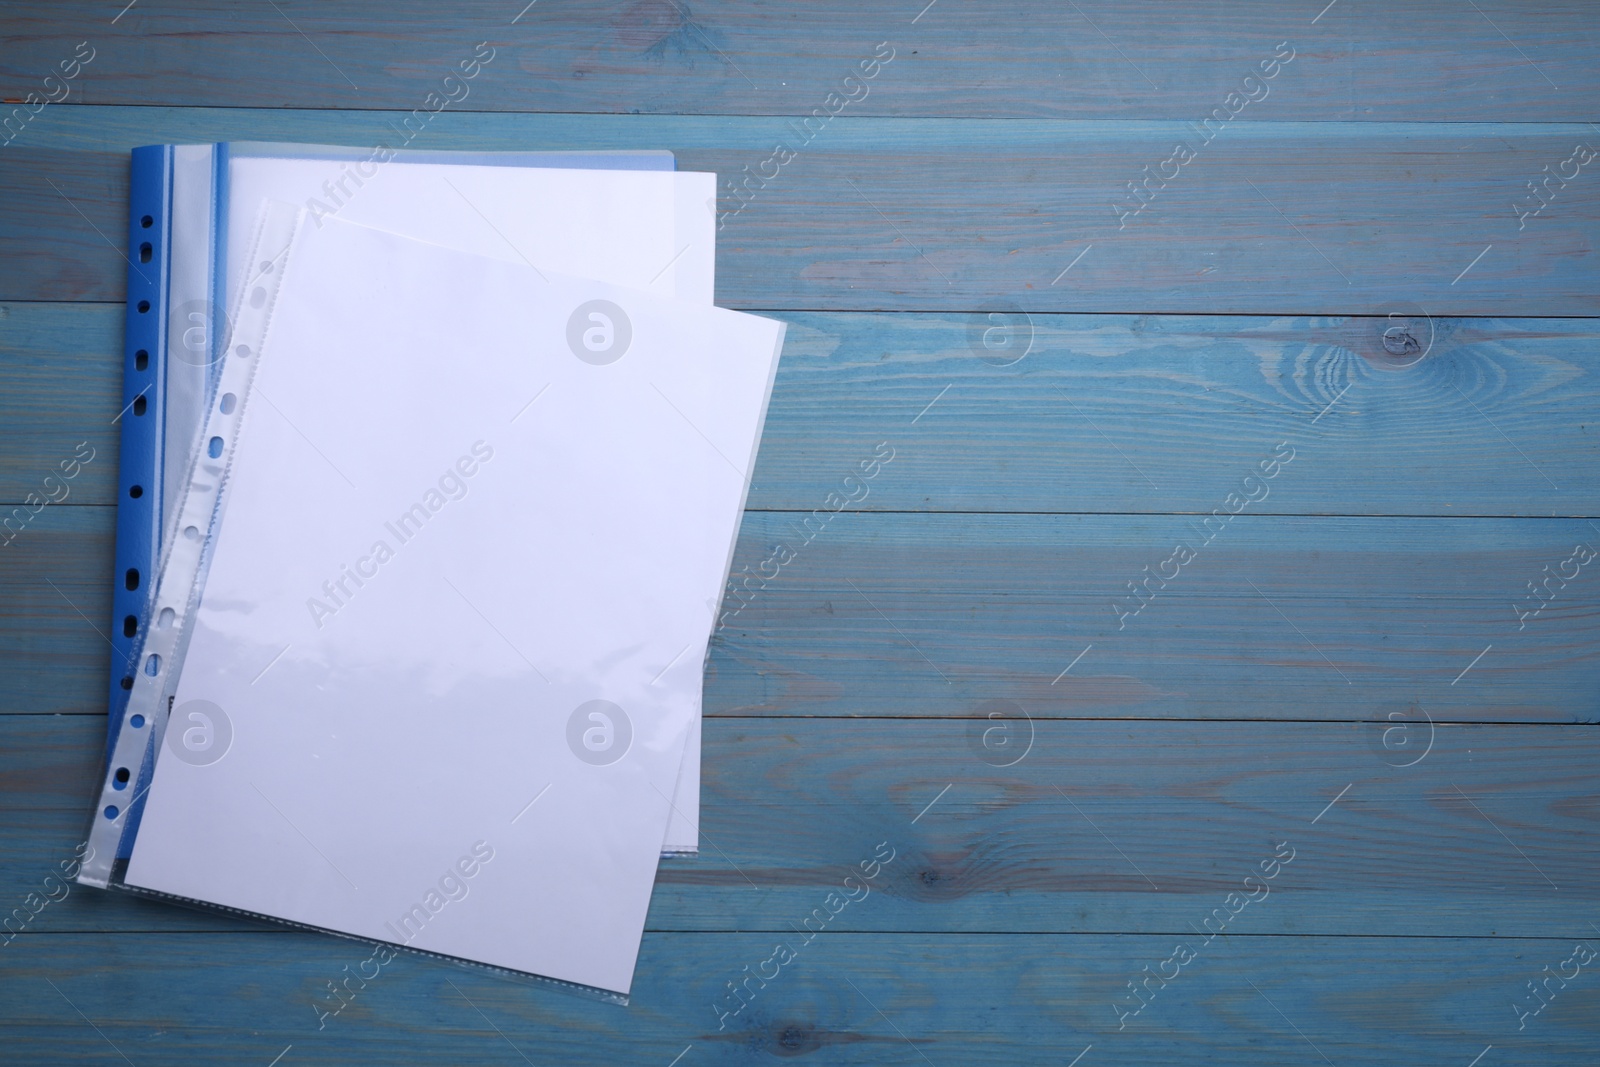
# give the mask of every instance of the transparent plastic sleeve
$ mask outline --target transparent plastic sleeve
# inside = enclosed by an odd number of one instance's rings
[[[707,602],[724,580],[784,331],[781,323],[441,248],[279,204],[265,209],[172,543],[163,560],[127,718],[98,807],[81,881],[162,895],[626,998],[698,700],[709,631]],[[127,862],[112,862],[136,766],[142,823]]]

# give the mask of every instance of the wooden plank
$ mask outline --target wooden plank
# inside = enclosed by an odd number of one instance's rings
[[[1600,184],[1580,175],[1544,194],[1552,202],[1536,217],[1521,219],[1513,203],[1532,197],[1526,186],[1596,135],[1588,125],[1531,123],[1256,122],[1236,125],[1206,145],[1186,123],[1162,122],[852,118],[844,115],[725,219],[718,238],[720,304],[781,310],[981,310],[1007,300],[1028,311],[1325,315],[1375,314],[1407,301],[1434,315],[1593,315],[1600,306],[1600,259],[1590,254],[1600,223]],[[247,138],[372,144],[391,138],[388,113],[60,107],[46,110],[7,150],[0,195],[12,208],[0,222],[0,299],[119,299],[125,268],[118,242],[124,225],[128,147],[148,142]],[[671,148],[684,169],[716,171],[729,181],[761,168],[777,142],[795,135],[782,118],[522,115],[446,112],[414,144],[429,148]],[[1185,136],[1198,153],[1161,188],[1153,180],[1143,209],[1126,186],[1162,163]],[[725,184],[719,209],[729,213],[741,203]]]
[[[896,455],[857,506],[869,510],[1001,511],[1105,513],[1209,513],[1282,441],[1297,453],[1260,505],[1278,514],[1451,515],[1595,515],[1600,508],[1595,417],[1600,408],[1600,339],[1590,321],[1390,318],[1329,319],[1078,315],[788,315],[790,331],[750,501],[753,508],[811,510],[836,491],[860,495],[840,480],[886,440]],[[1398,329],[1429,349],[1396,359],[1383,348],[1383,334]]]
[[[1596,730],[1576,726],[1430,725],[1422,718],[1365,724],[1028,721],[1013,711],[1011,719],[930,720],[710,719],[705,728],[702,854],[662,862],[647,928],[659,931],[782,931],[808,914],[879,841],[890,840],[897,855],[860,906],[842,911],[829,930],[865,932],[1157,933],[1182,930],[1224,899],[1284,839],[1298,851],[1261,902],[1229,927],[1232,934],[1442,936],[1584,936],[1600,892],[1590,876],[1598,858],[1590,813],[1600,796],[1592,769],[1600,749]],[[90,716],[0,716],[1,903],[20,904],[69,858],[82,834],[99,769],[101,718]],[[113,894],[76,889],[29,922],[32,933],[249,929],[247,923]],[[1518,906],[1503,906],[1513,884]]]
[[[0,501],[6,513],[29,500],[55,500],[59,503],[114,504],[117,492],[120,418],[122,402],[122,305],[43,304],[0,304],[0,376],[8,387],[4,418],[0,420]],[[12,527],[0,526],[0,541],[11,543],[22,519],[0,512],[0,523],[11,517]],[[87,453],[91,459],[74,467],[71,461]],[[64,479],[65,471],[77,469],[73,477]]]
[[[971,716],[985,700],[1005,698],[1047,718],[1376,719],[1420,705],[1438,721],[1593,722],[1600,718],[1600,585],[1574,545],[1600,546],[1588,520],[1292,517],[1243,513],[1215,526],[1209,545],[1195,516],[843,514],[806,543],[801,514],[753,512],[746,515],[732,568],[740,596],[727,596],[708,671],[706,709],[712,715]],[[102,705],[111,509],[68,506],[46,508],[0,558],[0,582],[9,592],[10,612],[0,620],[0,652],[29,669],[4,690],[0,712],[98,712]],[[1186,565],[1167,566],[1180,542],[1196,554]],[[1549,581],[1547,602],[1526,591],[1533,581]]]
[[[110,508],[67,505],[44,507],[12,542],[0,548],[0,589],[5,589],[5,611],[0,616],[0,653],[6,665],[5,710],[38,713],[104,714],[111,645],[109,635],[115,512]]]
[[[710,0],[687,4],[625,0],[539,7],[465,0],[444,11],[421,0],[317,5],[304,1],[242,9],[218,1],[136,6],[125,13],[79,0],[10,13],[3,77],[8,97],[43,89],[40,80],[87,37],[95,50],[68,100],[94,103],[316,108],[337,104],[404,110],[423,107],[428,93],[449,94],[473,110],[808,115],[834,93],[854,95],[847,114],[987,117],[1197,118],[1216,106],[1286,40],[1296,56],[1239,119],[1586,120],[1595,114],[1600,88],[1591,59],[1598,42],[1591,10],[1576,0],[1530,4],[1504,0],[1465,9],[1417,0],[1366,8],[1244,0],[1206,6],[1100,0],[1045,6],[1014,0],[984,4],[821,1],[797,11]],[[496,48],[493,59],[463,88],[442,82],[484,39]],[[894,58],[865,86],[844,83],[880,41]]]
[[[864,314],[783,312],[790,326],[748,505],[757,510],[811,511],[835,492],[855,497],[852,510],[1209,514],[1279,442],[1291,442],[1297,456],[1253,510],[1285,514],[1600,516],[1600,338],[1591,319],[1284,319],[1200,316]],[[10,383],[11,414],[0,426],[0,502],[17,506],[84,441],[96,457],[67,488],[73,503],[110,504],[115,498],[121,308],[115,304],[0,304],[0,370]],[[1392,357],[1381,345],[1389,329],[1411,330],[1429,349],[1425,358]],[[861,465],[893,452],[876,477],[861,481]]]
[[[1286,718],[1379,718],[1420,704],[1439,720],[1592,722],[1597,720],[1596,582],[1551,580],[1549,606],[1519,620],[1515,605],[1534,603],[1524,587],[1549,572],[1584,574],[1570,554],[1577,543],[1595,544],[1596,529],[1585,521],[1240,516],[1206,534],[1195,517],[1083,516],[857,515],[836,519],[763,586],[764,564],[798,541],[799,515],[747,515],[733,574],[749,601],[726,600],[707,700],[708,709],[835,715],[970,715],[984,699],[1016,699],[1036,715],[1072,717]]]
[[[120,1062],[173,1064],[260,1063],[304,1064],[477,1062],[587,1064],[744,1064],[803,1054],[830,1064],[984,1064],[1109,1062],[1156,1067],[1182,1060],[1247,1065],[1320,1062],[1319,1053],[1342,1067],[1394,1064],[1461,1067],[1492,1044],[1499,1061],[1551,1066],[1594,1062],[1600,1048],[1593,1026],[1600,995],[1590,963],[1519,1031],[1515,1005],[1533,996],[1523,985],[1573,957],[1572,940],[1232,937],[1201,948],[1182,970],[1119,1032],[1116,1004],[1135,1000],[1125,984],[1172,957],[1175,942],[1201,940],[1186,932],[1167,936],[848,934],[819,936],[752,996],[738,1016],[726,1014],[727,983],[756,972],[786,934],[650,934],[643,941],[631,1006],[625,1009],[483,976],[430,960],[406,957],[378,966],[369,946],[302,934],[163,934],[106,939],[80,934],[25,936],[9,947],[0,987],[9,1009],[8,1049],[22,1062]],[[339,1015],[317,1007],[347,966],[357,977]]]

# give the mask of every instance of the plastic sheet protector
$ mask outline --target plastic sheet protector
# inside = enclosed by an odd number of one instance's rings
[[[698,711],[702,664],[784,333],[782,323],[471,254],[300,211],[292,243],[258,241],[240,292],[237,338],[260,330],[260,345],[230,344],[175,540],[154,595],[157,617],[130,700],[130,714],[157,701],[155,768],[124,883],[128,886],[623,995],[629,987],[686,741]],[[285,228],[282,206],[269,213],[264,232]],[[200,574],[194,589],[181,589],[184,566]]]

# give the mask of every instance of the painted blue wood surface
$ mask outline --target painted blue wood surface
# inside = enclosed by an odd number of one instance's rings
[[[1595,21],[1586,3],[1084,4],[737,5],[678,2],[458,4],[90,5],[73,2],[0,11],[0,97],[19,100],[82,39],[97,48],[66,100],[29,119],[0,159],[0,504],[13,509],[80,440],[97,451],[70,489],[0,552],[0,912],[22,907],[27,929],[0,944],[0,1062],[263,1063],[886,1063],[1574,1064],[1600,1061],[1600,961],[1570,976],[1575,942],[1598,946],[1600,575],[1562,570],[1577,543],[1600,545],[1595,165],[1545,191],[1537,216],[1529,188],[1596,133]],[[775,314],[792,324],[708,675],[703,853],[662,865],[631,1008],[621,1010],[404,957],[319,1026],[319,1000],[368,947],[82,889],[40,907],[82,829],[101,736],[119,341],[122,232],[128,148],[140,143],[244,138],[372,144],[477,40],[498,48],[469,100],[430,121],[422,148],[672,148],[686,169],[753,170],[880,40],[895,56],[746,206],[723,184],[718,302]],[[736,1012],[728,994],[879,840],[898,850],[880,885]],[[1296,59],[1133,216],[1128,188],[1283,39]],[[1174,979],[1127,984],[1162,966],[1280,842],[1295,861]],[[1164,561],[1284,441],[1296,455],[1173,579],[1128,591]],[[895,455],[867,484],[842,480],[885,442]],[[799,552],[770,576],[777,546]]]
[[[489,111],[807,116],[833,93],[852,98],[845,113],[869,116],[1167,118],[1197,121],[1241,86],[1285,40],[1296,54],[1262,100],[1243,108],[1236,120],[1591,121],[1600,102],[1600,79],[1592,62],[1600,34],[1585,0],[1462,4],[1425,0],[1372,4],[1254,0],[1182,5],[1152,0],[1077,0],[1063,5],[1017,0],[814,0],[803,5],[753,4],[724,0],[592,0],[582,3],[481,0],[356,0],[332,5],[299,0],[241,7],[221,0],[131,6],[64,0],[8,10],[0,77],[19,87],[40,77],[87,37],[98,51],[70,100],[90,103],[302,108],[416,109],[479,40],[498,50],[460,106]],[[863,89],[844,81],[881,41],[895,57]]]
[[[1197,154],[1131,219],[1116,214],[1146,166],[1159,169],[1179,138],[1199,139],[1185,122],[864,118],[840,115],[771,180],[749,187],[745,207],[724,182],[718,203],[718,300],[726,306],[775,310],[982,310],[1008,301],[1032,312],[1381,315],[1406,302],[1434,315],[1594,315],[1600,304],[1600,273],[1592,253],[1600,223],[1599,160],[1542,193],[1549,207],[1525,220],[1514,209],[1546,175],[1600,135],[1585,123],[1262,122],[1234,124]],[[12,209],[0,219],[0,299],[121,299],[125,264],[101,236],[124,224],[127,149],[150,141],[253,139],[373,144],[394,139],[392,113],[49,107],[5,150],[0,195]],[[481,114],[444,111],[431,121],[413,147],[494,149],[669,148],[683,167],[743,179],[745,166],[759,172],[778,141],[795,138],[787,118],[765,117]]]
[[[756,1064],[788,1060],[837,1064],[1066,1064],[1093,1045],[1083,1060],[1156,1067],[1191,1061],[1260,1067],[1321,1062],[1317,1048],[1339,1067],[1462,1067],[1489,1044],[1504,1063],[1592,1063],[1594,1000],[1583,985],[1571,983],[1519,1032],[1514,1006],[1534,998],[1522,985],[1572,958],[1572,941],[1515,938],[1415,939],[1377,964],[1369,937],[1220,936],[1121,1031],[1114,1005],[1136,1000],[1125,984],[1172,956],[1175,943],[1202,940],[1184,929],[1161,935],[823,934],[720,1031],[718,1011],[728,983],[769,957],[787,933],[646,934],[633,1005],[624,1011],[405,958],[385,967],[318,1031],[318,1004],[334,1001],[325,985],[358,971],[371,946],[296,933],[158,934],[118,938],[79,934],[44,935],[10,947],[0,978],[12,1048],[34,1063],[146,1063],[188,1065],[297,1063],[612,1064]]]

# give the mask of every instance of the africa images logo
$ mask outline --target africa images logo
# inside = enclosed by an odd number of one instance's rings
[[[196,367],[211,367],[222,357],[218,343],[231,335],[232,321],[212,301],[199,299],[184,302],[170,309],[168,325],[169,337],[175,341],[169,348],[176,359],[185,364]],[[270,263],[262,265],[270,271]]]
[[[165,733],[166,746],[174,758],[193,766],[205,766],[218,762],[229,750],[233,736],[231,720],[219,706],[209,700],[195,699],[186,702],[171,713]]]
[[[619,705],[605,699],[594,699],[579,705],[569,716],[566,729],[567,742],[570,750],[580,761],[593,766],[606,766],[621,760],[631,745],[633,734],[630,717]]]
[[[627,352],[632,338],[631,321],[621,307],[609,300],[595,299],[581,304],[569,318],[566,329],[567,342],[572,352],[581,360],[592,365],[603,366],[616,362]]]

